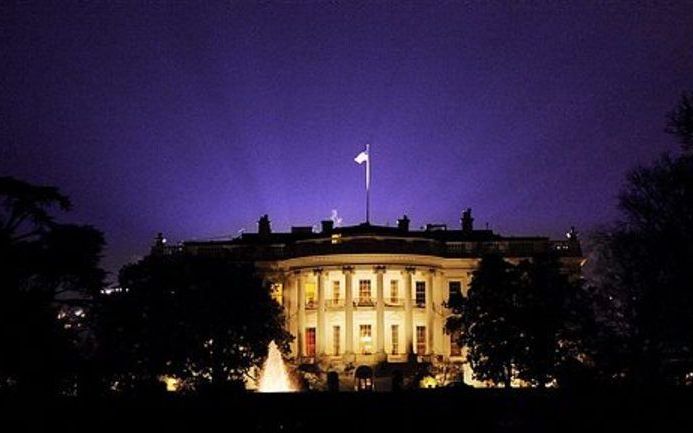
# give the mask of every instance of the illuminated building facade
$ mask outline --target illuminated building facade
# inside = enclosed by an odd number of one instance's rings
[[[449,312],[445,305],[450,296],[466,294],[472,273],[484,253],[497,252],[513,262],[552,250],[559,255],[567,272],[579,275],[582,258],[580,246],[574,231],[569,232],[567,241],[552,241],[545,237],[503,237],[489,230],[474,230],[470,209],[462,213],[461,227],[452,230],[441,224],[430,224],[421,230],[410,230],[408,217],[403,216],[395,227],[366,224],[336,228],[331,221],[323,221],[321,230],[317,232],[311,227],[293,227],[291,232],[277,233],[271,230],[269,218],[265,215],[259,221],[258,233],[246,233],[232,240],[184,242],[183,248],[190,253],[220,255],[256,263],[272,286],[277,300],[285,307],[287,329],[295,337],[291,348],[294,362],[321,372],[337,371],[343,384],[348,382],[362,366],[376,372],[376,389],[378,385],[378,368],[387,376],[398,370],[405,375],[413,371],[412,366],[456,366],[459,375],[467,383],[474,384],[469,368],[463,363],[464,351],[443,328]]]

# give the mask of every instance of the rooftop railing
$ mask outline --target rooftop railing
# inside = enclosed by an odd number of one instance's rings
[[[573,241],[551,241],[547,239],[516,239],[510,238],[487,241],[444,241],[432,239],[390,238],[351,238],[345,237],[338,243],[333,243],[328,239],[307,240],[289,244],[214,244],[197,244],[189,246],[193,250],[220,255],[224,254],[240,260],[256,261],[265,260],[276,260],[315,255],[382,253],[414,254],[452,258],[476,258],[489,253],[497,253],[507,257],[526,257],[551,251],[566,257],[581,256],[580,243]]]

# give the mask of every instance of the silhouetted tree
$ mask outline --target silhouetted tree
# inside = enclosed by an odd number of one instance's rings
[[[587,359],[585,333],[591,329],[591,315],[589,293],[584,290],[580,280],[565,273],[558,258],[552,254],[543,254],[524,261],[518,265],[519,283],[516,306],[520,320],[518,326],[525,338],[528,349],[518,352],[517,363],[518,377],[529,383],[544,386],[551,381],[565,382],[571,380],[570,373],[577,373],[576,369],[586,370],[587,366],[582,362]]]
[[[56,223],[51,212],[55,208],[68,211],[71,202],[55,188],[32,185],[14,178],[4,177],[0,180],[0,304],[0,378],[4,384],[13,384],[19,389],[36,393],[55,392],[66,387],[66,381],[78,373],[82,357],[78,355],[78,346],[84,339],[85,328],[83,319],[88,313],[88,298],[101,288],[105,274],[98,266],[104,242],[102,234],[91,227]]]
[[[693,151],[693,93],[689,94],[684,93],[675,109],[669,114],[669,121],[667,125],[666,131],[678,137],[683,150],[689,152]]]
[[[601,371],[607,376],[631,382],[660,383],[665,381],[679,383],[684,382],[684,374],[693,368],[693,292],[691,284],[693,280],[693,154],[693,96],[685,93],[670,115],[666,131],[679,138],[684,154],[677,156],[665,155],[649,167],[638,167],[628,174],[626,184],[619,197],[620,220],[595,235],[595,286],[598,292],[594,299],[602,300],[602,308],[599,312],[602,325],[595,358]]]
[[[693,292],[691,284],[693,280],[693,157],[684,155],[675,158],[665,155],[651,167],[641,167],[633,170],[628,176],[626,185],[618,200],[623,219],[597,236],[600,262],[597,268],[597,284],[612,303],[612,337],[619,341],[626,365],[620,374],[639,381],[658,382],[668,377],[676,381],[682,381],[682,374],[693,366]]]
[[[521,330],[518,306],[520,284],[516,268],[498,255],[486,255],[481,259],[478,267],[474,272],[466,297],[456,296],[447,303],[453,314],[447,321],[446,327],[449,332],[460,335],[460,343],[467,346],[467,361],[471,364],[476,380],[489,381],[509,387],[516,374],[515,369],[519,359],[526,357],[527,339]]]
[[[234,263],[222,258],[177,254],[173,255],[152,255],[137,263],[125,266],[120,273],[121,290],[101,296],[97,335],[100,343],[99,358],[111,373],[113,379],[132,387],[140,386],[144,383],[155,383],[161,374],[174,376],[197,388],[210,384],[216,386],[241,383],[248,375],[252,367],[260,364],[266,354],[268,343],[273,340],[285,348],[289,337],[284,330],[281,306],[271,297],[270,292],[251,265]]]
[[[467,359],[473,368],[476,379],[489,381],[509,387],[513,379],[521,379],[527,383],[543,386],[553,380],[567,382],[576,369],[588,368],[582,363],[587,357],[584,341],[590,323],[589,294],[582,287],[579,280],[573,280],[563,272],[560,261],[551,254],[536,256],[515,266],[496,254],[483,257],[473,277],[466,297],[455,296],[447,303],[454,314],[447,321],[447,330],[460,336],[460,343],[467,346]]]

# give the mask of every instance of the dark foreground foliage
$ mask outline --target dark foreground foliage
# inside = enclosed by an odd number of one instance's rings
[[[690,431],[693,421],[687,410],[693,405],[693,391],[684,389],[601,389],[578,393],[547,389],[543,390],[494,389],[476,390],[441,389],[396,393],[340,393],[260,394],[244,393],[222,397],[183,397],[167,395],[156,398],[97,400],[5,401],[0,409],[6,422],[18,422],[17,427],[34,431],[149,431],[166,432],[219,430],[223,431],[268,432],[383,431],[590,432],[600,431],[637,432]]]

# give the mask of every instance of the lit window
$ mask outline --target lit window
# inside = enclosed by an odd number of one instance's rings
[[[340,286],[340,281],[335,281],[333,282],[332,295],[332,300],[333,304],[338,305],[340,302],[341,293]]]
[[[426,326],[416,326],[416,354],[421,355],[427,353],[426,348]]]
[[[390,283],[390,302],[393,304],[397,304],[399,301],[399,281],[397,280],[391,280]]]
[[[415,301],[417,306],[421,307],[425,306],[426,300],[426,289],[425,282],[421,281],[417,281],[416,284]]]
[[[314,282],[306,282],[304,286],[305,294],[305,301],[306,307],[311,308],[315,308],[316,304],[316,286]]]
[[[306,338],[306,356],[310,357],[315,356],[316,350],[316,329],[313,327],[309,328],[306,328],[305,334]]]
[[[372,304],[371,293],[371,280],[359,280],[359,304],[363,305],[366,304]]]
[[[371,331],[371,324],[360,325],[360,352],[363,354],[371,354],[373,351],[373,343]]]
[[[392,354],[399,354],[399,325],[393,324],[391,327],[392,350]]]
[[[334,355],[339,355],[340,353],[340,326],[333,326],[333,351]]]

